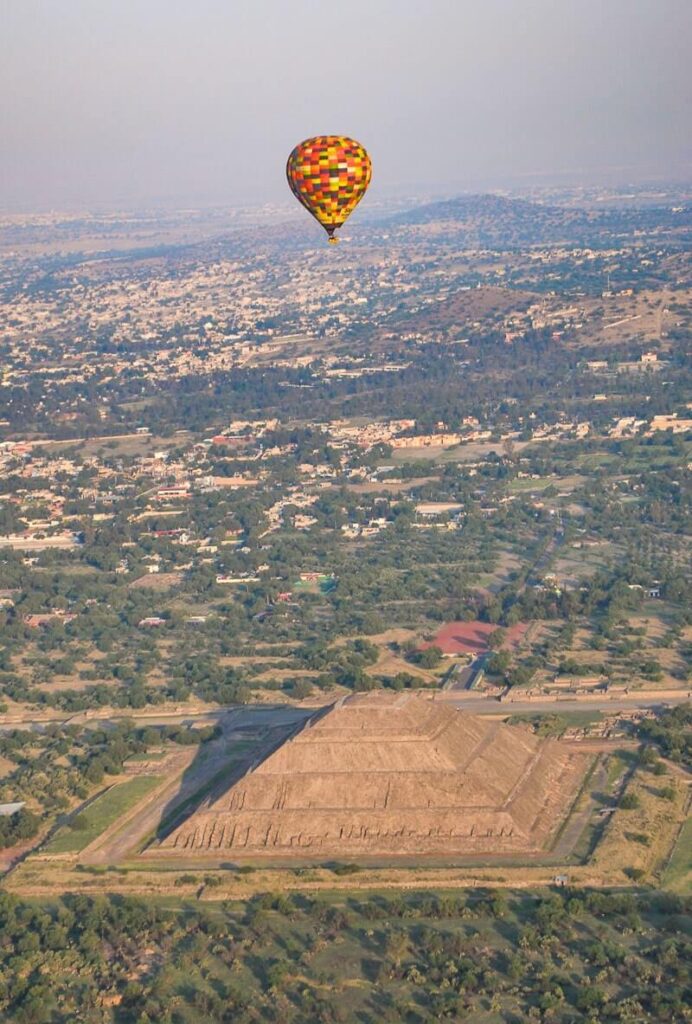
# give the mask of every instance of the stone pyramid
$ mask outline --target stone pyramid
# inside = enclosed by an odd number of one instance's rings
[[[585,758],[554,740],[539,738],[523,727],[507,725],[488,717],[475,716],[419,695],[379,692],[347,697],[315,713],[279,746],[234,783],[222,796],[201,807],[162,841],[162,847],[187,854],[227,854],[232,857],[256,857],[461,856],[465,854],[534,851],[544,848],[570,807],[585,770]]]

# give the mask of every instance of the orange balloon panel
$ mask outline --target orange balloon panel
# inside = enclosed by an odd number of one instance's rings
[[[304,141],[294,148],[288,159],[286,171],[289,185],[295,196],[326,230],[333,242],[333,231],[342,225],[361,199],[370,183],[372,171],[370,158],[361,144],[347,137],[339,136],[318,136]]]

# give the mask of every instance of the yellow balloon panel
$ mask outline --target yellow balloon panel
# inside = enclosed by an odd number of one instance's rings
[[[330,237],[336,228],[341,227],[363,196],[371,180],[372,168],[369,156],[361,144],[347,137],[339,136],[318,136],[304,141],[294,148],[288,159],[286,171],[289,186],[296,197],[327,231]]]

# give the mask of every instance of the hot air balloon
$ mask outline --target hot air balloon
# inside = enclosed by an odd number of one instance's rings
[[[362,198],[370,183],[372,171],[370,158],[362,145],[354,140],[343,136],[318,136],[306,140],[295,147],[288,158],[286,172],[289,186],[298,200],[315,218],[326,231],[332,244],[337,242],[334,231],[341,227]]]

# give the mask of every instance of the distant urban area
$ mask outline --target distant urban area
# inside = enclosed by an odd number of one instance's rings
[[[85,936],[119,928],[117,897],[169,898],[183,929],[184,904],[200,914],[193,1002],[171,1017],[152,978],[166,970],[186,972],[187,941],[138,905],[147,939],[92,979],[95,1016],[87,1017],[66,976],[55,984],[80,1021],[392,1021],[687,1021],[681,986],[660,987],[660,957],[684,955],[666,931],[688,888],[691,652],[690,548],[692,209],[687,188],[662,186],[627,190],[571,189],[382,203],[353,216],[338,246],[327,246],[318,228],[284,209],[0,216],[0,825],[1,915],[18,897],[58,899],[67,923],[43,920],[41,946],[57,951],[90,896]],[[215,933],[212,906],[220,899],[253,941]],[[0,987],[0,1008],[23,1006],[23,995]],[[575,977],[597,964],[602,978],[583,990]],[[536,969],[531,998],[516,979]],[[553,886],[537,905],[521,891]],[[352,979],[341,988],[340,945]],[[564,928],[580,935],[563,954]]]

